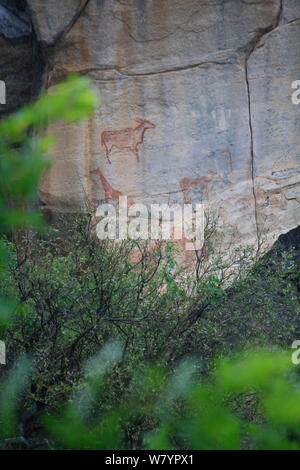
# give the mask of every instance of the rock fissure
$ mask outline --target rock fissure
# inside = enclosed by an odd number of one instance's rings
[[[181,67],[177,67],[170,69],[160,71],[150,72],[144,72],[136,73],[124,72],[123,69],[116,66],[114,67],[103,68],[99,67],[85,69],[81,69],[77,70],[77,73],[85,75],[86,74],[101,72],[114,72],[125,78],[132,78],[139,77],[141,78],[151,76],[161,75],[180,72],[184,71],[198,68],[202,67],[217,66],[223,66],[230,65],[230,62],[212,61],[205,61],[195,64],[193,64]],[[107,78],[98,78],[94,76],[93,80],[107,82],[118,80],[121,77]],[[65,77],[65,73],[61,74],[62,75],[56,74],[56,80],[60,80]]]
[[[254,213],[256,228],[257,241],[257,245],[259,248],[261,235],[259,226],[258,217],[258,208],[256,192],[255,185],[255,166],[254,143],[254,135],[252,117],[252,112],[251,91],[250,87],[249,78],[248,61],[259,45],[262,39],[268,34],[275,30],[279,26],[283,11],[283,0],[280,1],[279,9],[275,24],[269,26],[258,33],[254,39],[252,39],[246,48],[245,67],[245,75],[248,105],[249,120],[250,140],[251,171],[252,189],[254,204]]]
[[[68,25],[56,39],[54,44],[52,45],[55,46],[71,31],[71,30],[84,12],[88,6],[90,0],[86,0],[82,7],[81,7],[77,13],[72,19]]]

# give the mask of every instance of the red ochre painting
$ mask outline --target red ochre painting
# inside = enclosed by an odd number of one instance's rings
[[[109,200],[113,201],[118,204],[119,202],[119,197],[125,195],[121,192],[113,188],[103,174],[99,168],[96,169],[91,171],[90,170],[90,175],[95,174],[98,176],[104,190],[104,197],[106,202],[110,201]],[[135,200],[129,200],[129,206],[135,204]]]
[[[101,145],[105,147],[106,155],[109,164],[111,164],[110,153],[114,147],[121,150],[129,150],[135,155],[138,162],[141,161],[138,152],[138,147],[143,143],[146,130],[157,127],[153,123],[147,120],[136,118],[138,125],[134,128],[127,128],[122,130],[110,131],[103,131],[101,135]],[[199,187],[202,191],[204,198],[209,200],[209,191],[208,187],[211,182],[221,175],[217,173],[209,170],[207,175],[191,178],[185,177],[180,180],[179,185],[183,195],[183,200],[185,204],[191,203],[191,199],[189,194],[192,189]],[[90,175],[97,175],[104,190],[105,202],[112,201],[119,204],[119,197],[125,195],[121,192],[113,188],[101,171],[99,167],[94,170],[90,171]],[[188,240],[183,236],[182,240],[175,240],[185,252],[185,261],[187,262],[192,252],[185,250],[185,245]],[[135,204],[135,200],[129,200],[129,206]],[[150,243],[150,250],[152,247],[152,243]],[[205,250],[203,246],[202,251]]]
[[[219,176],[219,174],[209,170],[208,175],[194,178],[189,178],[185,177],[180,180],[180,187],[183,194],[184,203],[186,203],[186,204],[191,202],[191,200],[188,196],[189,191],[194,187],[200,187],[202,191],[205,198],[207,199],[209,198],[209,194],[208,187],[209,183]]]
[[[209,194],[208,186],[210,182],[220,176],[218,173],[209,170],[208,175],[192,178],[185,177],[181,179],[179,184],[183,195],[183,199],[185,204],[191,203],[191,200],[189,196],[189,191],[194,187],[200,187],[205,197],[208,198]],[[124,194],[118,190],[114,189],[108,181],[104,176],[99,167],[94,170],[90,171],[90,175],[96,174],[99,179],[104,190],[104,196],[106,202],[113,201],[118,204],[119,202],[119,197],[123,196]],[[185,245],[188,240],[183,234],[182,240],[174,240],[174,232],[171,238],[172,238],[174,242],[178,244],[185,253],[184,255],[185,263],[187,263],[193,252],[185,250]],[[156,241],[155,243],[151,242],[149,246],[150,252],[156,245]],[[129,207],[135,204],[135,200],[129,199]],[[205,256],[205,246],[200,250],[202,256]]]
[[[151,121],[139,118],[134,119],[138,124],[138,126],[134,128],[127,128],[122,130],[108,131],[103,131],[101,135],[101,145],[105,147],[107,160],[111,165],[110,154],[114,147],[121,150],[129,150],[135,155],[138,162],[140,162],[140,158],[138,152],[138,147],[143,143],[146,130],[151,129],[157,127]]]

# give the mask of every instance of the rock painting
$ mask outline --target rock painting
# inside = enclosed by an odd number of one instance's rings
[[[180,187],[182,191],[183,195],[184,203],[189,204],[187,203],[191,203],[191,200],[189,196],[189,192],[192,188],[193,187],[197,187],[198,185],[201,189],[205,198],[209,200],[209,194],[208,187],[209,183],[215,179],[220,175],[210,170],[209,169],[208,174],[209,175],[194,178],[190,178],[186,177],[181,179],[180,182]]]
[[[101,145],[105,147],[107,160],[111,165],[110,154],[113,148],[114,147],[121,150],[130,150],[136,156],[137,162],[140,162],[140,158],[138,152],[138,147],[143,143],[146,130],[151,129],[157,127],[152,122],[139,118],[135,119],[138,124],[138,126],[134,128],[127,128],[122,130],[108,131],[103,131],[101,135]]]
[[[104,194],[105,200],[106,202],[110,201],[108,200],[113,201],[118,204],[119,202],[119,197],[123,196],[125,195],[121,192],[113,188],[103,174],[99,168],[95,169],[90,172],[91,175],[95,174],[98,176],[104,190]],[[129,206],[136,204],[134,200],[128,200]]]

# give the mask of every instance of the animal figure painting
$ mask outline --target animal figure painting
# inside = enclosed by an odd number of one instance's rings
[[[213,172],[209,170],[208,174],[210,175],[193,178],[189,178],[185,177],[180,180],[180,187],[182,191],[184,200],[184,203],[190,203],[191,201],[188,195],[190,190],[194,187],[195,187],[199,186],[201,189],[205,198],[208,199],[209,195],[208,186],[210,182],[219,176],[218,173]]]
[[[98,176],[104,190],[104,195],[106,203],[110,200],[113,201],[118,204],[119,202],[119,198],[124,195],[123,194],[123,193],[113,188],[103,174],[99,168],[96,169],[89,172],[92,176],[94,174]],[[129,202],[129,206],[134,205],[135,201],[130,199]]]
[[[140,159],[138,151],[138,147],[143,143],[144,139],[145,132],[149,129],[157,127],[152,122],[139,118],[135,119],[138,124],[135,128],[127,128],[122,130],[108,131],[103,131],[101,135],[101,145],[105,148],[107,161],[111,164],[110,155],[113,148],[114,147],[121,150],[129,150],[136,156],[137,162],[140,162]]]

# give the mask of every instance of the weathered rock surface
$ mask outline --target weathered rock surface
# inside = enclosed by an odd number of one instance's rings
[[[0,116],[16,110],[31,99],[35,91],[35,63],[37,60],[37,51],[34,39],[30,16],[26,10],[26,5],[12,0],[0,0],[0,80],[5,81],[6,91],[6,104],[0,104]]]
[[[291,100],[291,84],[300,74],[299,49],[296,45],[300,38],[300,19],[290,24],[283,25],[263,37],[249,59],[248,64],[248,73],[251,108],[251,118],[253,134],[253,147],[254,185],[257,203],[257,213],[259,230],[267,229],[278,234],[285,232],[288,227],[293,227],[300,218],[300,194],[299,190],[300,172],[300,140],[299,136],[300,122],[300,108],[293,104]]]
[[[285,23],[288,22],[293,21],[300,18],[300,2],[297,0],[283,0],[282,7],[282,17],[281,22]]]
[[[218,210],[223,221],[236,227],[242,240],[254,242],[263,230],[269,229],[269,238],[288,231],[299,223],[299,200],[300,108],[291,103],[292,81],[300,79],[299,45],[300,39],[300,4],[298,0],[125,0],[94,0],[68,2],[28,0],[35,31],[48,59],[47,85],[51,86],[71,71],[90,75],[103,98],[103,104],[87,122],[57,126],[58,141],[52,167],[41,186],[41,199],[49,209],[63,211],[83,210],[85,197],[95,200],[116,200],[120,192],[138,203],[203,201]],[[137,117],[151,122],[155,127],[145,123],[143,128],[138,128]],[[125,128],[128,136],[135,136],[135,141],[126,147]]]
[[[39,0],[28,0],[28,3],[38,40],[42,42],[46,45],[53,45],[62,34],[72,27],[73,23],[80,14],[81,10],[86,4],[86,0],[66,0],[62,1],[52,0],[43,1]]]
[[[3,35],[7,38],[14,38],[31,35],[32,30],[31,21],[30,17],[26,11],[24,7],[18,7],[16,0],[2,0],[0,4],[0,30]]]

